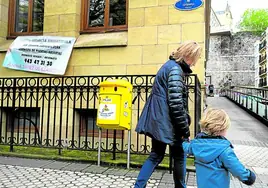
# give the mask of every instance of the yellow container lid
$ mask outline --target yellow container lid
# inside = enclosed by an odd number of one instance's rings
[[[129,82],[125,80],[116,79],[114,80],[110,80],[101,82],[99,85],[101,87],[114,87],[118,86],[121,87],[119,86],[123,87],[132,88],[131,82],[130,84]]]

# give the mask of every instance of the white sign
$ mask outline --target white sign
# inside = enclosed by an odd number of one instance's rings
[[[9,48],[4,61],[3,66],[12,69],[34,72],[49,74],[64,75],[66,70],[67,65],[73,48],[74,43],[76,39],[73,37],[36,36],[21,36],[16,38]]]
[[[104,120],[115,120],[116,118],[116,104],[100,104],[99,109],[98,118]]]

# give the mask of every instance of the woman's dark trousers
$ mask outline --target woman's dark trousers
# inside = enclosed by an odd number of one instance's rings
[[[142,167],[135,184],[135,188],[142,188],[146,187],[146,184],[152,174],[157,166],[161,163],[164,157],[167,144],[161,142],[154,139],[152,139],[152,147],[151,152],[148,158]],[[175,144],[171,146],[171,154],[174,160],[174,169],[173,176],[175,184],[175,188],[186,188],[185,180],[186,170],[186,156],[183,150],[182,145],[182,141],[176,141]]]

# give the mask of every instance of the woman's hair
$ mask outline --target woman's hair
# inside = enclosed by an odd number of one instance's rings
[[[221,133],[229,128],[230,124],[230,120],[228,115],[224,110],[218,109],[209,109],[206,113],[204,117],[201,119],[200,124],[202,132],[203,132],[209,135],[217,136]]]
[[[194,64],[195,64],[201,55],[201,49],[200,45],[196,42],[192,41],[188,41],[183,43],[178,47],[178,49],[177,50],[171,53],[171,57],[177,62],[179,62],[184,59],[187,58],[189,58],[193,60]]]

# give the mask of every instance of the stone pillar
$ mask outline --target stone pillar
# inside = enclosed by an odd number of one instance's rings
[[[43,30],[44,35],[63,36],[68,36],[77,37],[79,36],[80,28],[80,22],[81,4],[81,0],[46,0],[45,2],[44,15],[44,32]]]
[[[0,42],[5,41],[3,40],[7,40],[6,39],[8,28],[8,7],[9,1],[7,0],[0,0]]]

